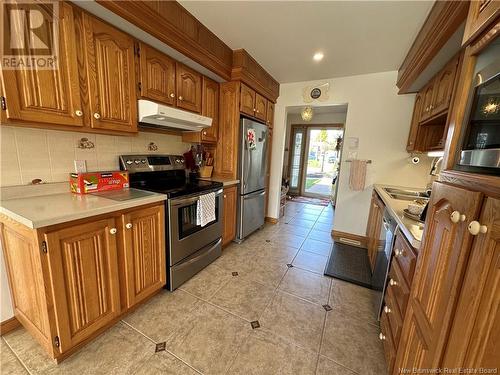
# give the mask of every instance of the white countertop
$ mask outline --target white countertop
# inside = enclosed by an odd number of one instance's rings
[[[69,192],[59,193],[44,195],[19,197],[0,201],[0,213],[1,213],[13,219],[30,228],[39,228],[61,223],[140,206],[152,203],[163,201],[167,199],[167,195],[133,189],[124,189],[123,194],[130,194],[129,199],[119,201],[107,198],[102,195],[89,194],[85,195],[80,195]]]
[[[231,179],[220,177],[202,177],[201,180],[205,180],[210,181],[219,182],[223,183],[223,186],[229,186],[238,184],[241,181],[237,179]]]
[[[396,221],[401,231],[413,247],[418,250],[420,248],[424,225],[417,221],[411,219],[404,216],[403,211],[411,201],[400,200],[391,198],[389,194],[384,191],[383,188],[388,187],[404,189],[415,190],[415,187],[406,187],[387,185],[381,185],[375,184],[374,188],[386,206],[386,207],[391,215]]]

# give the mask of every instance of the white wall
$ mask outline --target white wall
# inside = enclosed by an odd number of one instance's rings
[[[343,151],[343,164],[340,171],[338,196],[334,226],[335,230],[361,235],[365,233],[373,183],[379,183],[418,187],[425,186],[429,179],[430,160],[426,158],[417,166],[408,163],[408,154],[405,149],[409,130],[415,95],[397,95],[396,79],[398,73],[394,71],[323,80],[284,84],[280,85],[280,93],[275,110],[275,124],[273,142],[273,152],[271,164],[269,216],[278,218],[279,198],[285,141],[286,125],[286,107],[304,105],[302,91],[304,87],[326,82],[330,82],[330,99],[324,102],[313,102],[313,106],[325,106],[335,104],[348,104],[344,139],[351,137],[359,137],[358,159],[370,159],[374,162],[368,166],[366,190],[359,192],[351,191],[348,186],[350,164],[345,162],[347,155],[347,146]]]
[[[153,133],[140,132],[137,136],[118,136],[48,130],[5,126],[0,126],[0,186],[24,185],[29,184],[34,178],[39,178],[46,182],[63,182],[68,181],[68,174],[74,170],[73,160],[86,160],[88,171],[119,169],[118,156],[127,153],[164,153],[181,154],[188,150],[191,145],[182,142],[181,136]],[[81,149],[77,147],[78,140],[83,137],[87,138],[94,143],[95,149]],[[158,146],[158,150],[154,152],[147,149],[150,142],[154,142]]]

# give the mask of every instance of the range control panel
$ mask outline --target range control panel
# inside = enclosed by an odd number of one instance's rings
[[[126,170],[132,173],[137,172],[160,171],[179,169],[185,169],[184,161],[184,157],[179,155],[167,155],[156,154],[152,155],[124,155],[120,156],[120,170]]]

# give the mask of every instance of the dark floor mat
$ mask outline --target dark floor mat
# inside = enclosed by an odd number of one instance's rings
[[[324,274],[336,278],[350,282],[364,287],[371,288],[371,277],[372,277],[367,250],[349,245],[336,242],[334,242]]]

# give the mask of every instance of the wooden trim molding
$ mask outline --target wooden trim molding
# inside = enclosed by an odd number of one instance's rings
[[[397,87],[399,88],[399,94],[406,94],[410,92],[409,89],[413,83],[429,64],[462,23],[466,20],[469,6],[469,1],[436,1],[427,18],[398,71]]]
[[[368,240],[366,236],[358,235],[340,231],[333,230],[332,229],[331,234],[335,242],[343,243],[357,247],[364,248],[366,249],[368,246]]]
[[[230,81],[233,59],[233,50],[228,46],[176,1],[167,1],[155,0],[151,1],[137,0],[132,1],[104,0],[96,0],[99,4],[145,31],[221,77]]]
[[[279,95],[279,83],[244,49],[233,50],[233,65],[231,75],[231,80],[239,80],[246,84],[256,91],[275,103]]]
[[[2,336],[16,329],[21,326],[21,323],[17,320],[16,316],[2,322],[0,322],[0,335]]]
[[[271,217],[265,217],[265,222],[267,222],[274,225],[279,223],[279,219]]]

